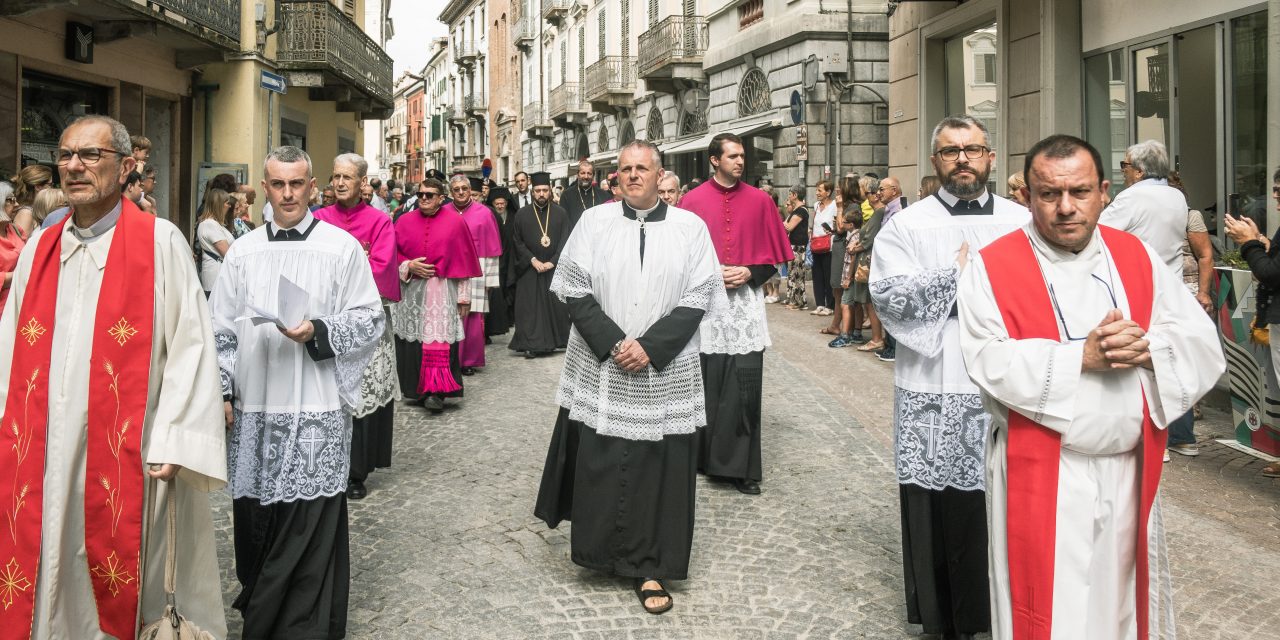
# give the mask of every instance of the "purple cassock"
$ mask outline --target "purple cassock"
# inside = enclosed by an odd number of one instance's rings
[[[733,187],[726,188],[712,178],[690,191],[680,200],[679,207],[697,214],[707,225],[721,265],[733,266],[772,265],[789,262],[794,258],[786,231],[772,197],[760,190],[738,181]]]
[[[500,286],[499,279],[498,259],[502,252],[501,236],[493,213],[482,203],[472,199],[471,204],[460,210],[452,200],[441,208],[441,214],[456,213],[460,214],[470,231],[481,265],[483,276],[472,281],[471,298],[471,312],[464,321],[466,338],[460,345],[460,356],[462,368],[484,367],[485,363],[484,314],[488,312],[488,288]]]
[[[400,289],[398,279],[398,262],[396,258],[396,237],[391,218],[385,213],[365,203],[361,202],[348,209],[339,204],[322,208],[312,213],[316,218],[343,229],[359,241],[367,254],[375,283],[382,297],[397,302],[400,298]]]

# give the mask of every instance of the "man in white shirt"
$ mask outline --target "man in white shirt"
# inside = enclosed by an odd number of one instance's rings
[[[1186,238],[1188,206],[1184,193],[1168,184],[1167,178],[1170,170],[1169,156],[1166,147],[1158,141],[1146,140],[1128,148],[1121,165],[1126,187],[1102,213],[1099,223],[1131,233],[1150,245],[1165,264],[1181,281],[1183,274],[1182,245]],[[1190,411],[1169,425],[1168,449],[1186,456],[1195,456],[1199,453],[1194,434],[1194,416]],[[1167,451],[1163,461],[1169,462]]]
[[[513,194],[516,201],[514,207],[510,207],[510,211],[518,211],[529,205],[532,201],[532,196],[530,186],[530,177],[528,173],[521,171],[515,175],[516,192]]]

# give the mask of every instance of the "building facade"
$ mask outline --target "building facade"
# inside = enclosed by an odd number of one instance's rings
[[[1165,143],[1186,187],[1191,206],[1204,212],[1211,231],[1218,232],[1224,211],[1240,212],[1257,218],[1264,228],[1273,230],[1278,222],[1267,195],[1271,174],[1280,163],[1280,114],[1268,95],[1280,95],[1277,53],[1280,34],[1274,31],[1280,22],[1280,2],[1167,0],[1039,0],[1035,1],[971,0],[959,6],[949,2],[897,3],[891,19],[890,171],[903,180],[904,188],[928,171],[931,126],[946,113],[969,112],[985,120],[992,130],[997,162],[991,181],[1002,195],[1004,178],[1022,168],[1025,153],[1036,141],[1054,132],[1082,135],[1100,149],[1115,192],[1123,186],[1119,163],[1127,146],[1150,138]]]
[[[449,46],[457,72],[450,82],[451,95],[449,124],[453,130],[448,146],[452,163],[447,172],[477,176],[481,174],[482,163],[489,158],[489,139],[491,125],[488,106],[489,72],[487,5],[486,0],[450,0],[439,16],[439,20],[447,25],[449,30]]]

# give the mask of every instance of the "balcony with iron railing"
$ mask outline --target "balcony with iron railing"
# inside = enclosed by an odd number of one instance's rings
[[[566,17],[571,7],[578,0],[541,0],[541,14],[544,19],[553,24],[557,24]]]
[[[675,79],[700,80],[705,77],[702,70],[703,56],[708,46],[709,32],[707,19],[699,16],[682,16],[676,15],[664,19],[638,37],[638,76],[645,80],[647,90],[675,93]]]
[[[552,134],[552,128],[553,124],[548,118],[541,102],[532,102],[523,106],[522,115],[523,130],[532,136],[537,137],[550,137]]]
[[[455,63],[465,66],[470,66],[475,63],[479,55],[478,48],[472,43],[461,42],[455,45],[454,50],[454,59]]]
[[[387,53],[336,6],[327,0],[280,0],[278,7],[279,42],[276,56],[280,69],[302,75],[296,85],[313,87],[311,100],[332,100],[338,102],[338,110],[360,112],[365,119],[386,119],[393,111],[393,61]],[[352,94],[352,88],[361,95]]]
[[[584,123],[588,109],[582,94],[582,86],[575,82],[564,82],[550,91],[548,115],[555,123],[560,125]]]
[[[463,100],[463,110],[469,113],[480,112],[476,115],[485,115],[488,106],[487,95],[483,92],[474,92],[465,96]]]
[[[103,12],[94,17],[105,22],[118,20],[122,23],[137,23],[139,17],[151,20],[197,38],[201,45],[211,45],[215,50],[236,51],[240,50],[241,0],[150,0],[146,3],[132,0],[105,0],[97,10]],[[180,50],[179,57],[187,56],[192,64],[222,60],[221,55],[210,57],[204,54],[195,55],[190,44],[185,42],[175,47]],[[95,35],[95,39],[100,45],[123,36],[113,36],[107,30],[100,29]],[[15,11],[5,9],[4,5],[13,3],[0,2],[0,14],[9,15]],[[31,5],[47,5],[56,3],[23,2],[18,4]]]
[[[607,56],[587,67],[585,97],[595,111],[602,113],[615,113],[619,107],[631,107],[634,103],[634,95],[636,88],[636,58],[632,56]]]
[[[476,172],[481,170],[481,157],[478,155],[461,155],[454,158],[453,168],[454,172]]]
[[[515,45],[520,48],[526,50],[530,49],[534,40],[537,36],[537,19],[533,16],[527,14],[519,17],[514,24],[513,33],[513,40]]]

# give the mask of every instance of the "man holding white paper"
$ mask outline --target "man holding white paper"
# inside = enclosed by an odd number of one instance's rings
[[[349,586],[349,566],[346,491],[350,464],[352,412],[359,400],[362,377],[385,327],[380,297],[361,245],[349,233],[313,217],[306,206],[315,187],[310,158],[302,150],[285,145],[267,155],[262,183],[274,212],[274,219],[239,239],[227,255],[210,300],[226,410],[232,425],[227,445],[233,502],[237,576],[243,588],[233,605],[243,613],[245,638],[339,638],[345,635]]]

